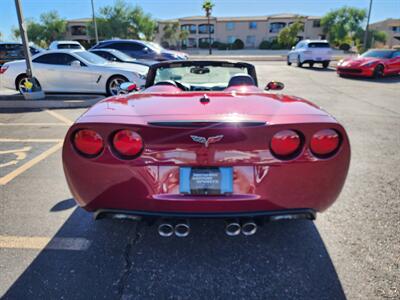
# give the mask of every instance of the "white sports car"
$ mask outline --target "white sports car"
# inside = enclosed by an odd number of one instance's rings
[[[132,64],[110,62],[88,51],[68,49],[62,50],[50,50],[33,56],[33,73],[40,85],[43,91],[48,92],[98,93],[110,95],[118,95],[120,84],[124,82],[135,82],[139,87],[145,84],[148,68],[147,66]],[[26,73],[26,64],[24,60],[5,63],[0,70],[0,74],[3,87],[20,91],[24,91],[27,78]]]

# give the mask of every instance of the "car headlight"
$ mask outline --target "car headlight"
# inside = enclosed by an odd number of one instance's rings
[[[338,61],[338,65],[343,65],[341,64],[345,61],[342,59]]]

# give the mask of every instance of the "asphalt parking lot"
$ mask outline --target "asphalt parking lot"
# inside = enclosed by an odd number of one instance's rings
[[[283,62],[256,62],[260,86],[273,79],[286,83],[284,92],[311,100],[333,114],[348,130],[352,148],[352,160],[347,182],[337,202],[326,212],[318,216],[316,221],[290,221],[271,223],[261,228],[255,236],[230,238],[224,234],[222,221],[196,221],[192,223],[192,235],[183,239],[158,237],[156,227],[130,221],[108,220],[93,221],[92,216],[76,206],[67,188],[62,169],[61,156],[61,142],[68,127],[85,109],[42,110],[0,109],[0,294],[6,299],[149,299],[211,299],[400,299],[400,76],[377,80],[339,78],[331,68],[327,70],[290,67]]]

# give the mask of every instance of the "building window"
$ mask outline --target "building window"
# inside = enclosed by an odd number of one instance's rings
[[[234,36],[228,36],[227,41],[227,43],[231,44],[235,42],[234,41],[236,40],[236,37]]]
[[[256,36],[252,35],[248,35],[246,38],[246,47],[255,48],[256,44]]]
[[[200,34],[204,34],[209,33],[208,26],[208,24],[200,24],[198,27],[198,31]],[[210,33],[214,33],[214,25],[212,24],[210,24]]]
[[[184,30],[188,31],[191,34],[195,34],[197,32],[196,27],[196,25],[194,24],[183,24],[185,25],[181,25],[181,29],[182,31]]]
[[[393,33],[394,32],[400,33],[400,26],[393,26],[392,29]]]
[[[184,46],[188,48],[196,48],[197,46],[196,39],[194,38],[189,38],[183,41],[182,42],[182,46]]]
[[[313,27],[321,27],[320,20],[313,20]]]
[[[87,31],[86,26],[78,25],[73,25],[75,26],[71,26],[71,35],[75,36],[80,35],[86,35],[87,33]]]
[[[235,23],[233,22],[227,22],[226,25],[226,30],[229,31],[233,31],[235,28]]]
[[[257,29],[257,23],[258,22],[253,21],[249,22],[249,29]]]
[[[273,22],[275,23],[270,23],[269,30],[270,33],[277,33],[283,28],[286,26],[286,23],[282,22]]]

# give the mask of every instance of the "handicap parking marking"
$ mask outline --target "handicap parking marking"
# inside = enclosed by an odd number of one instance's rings
[[[45,159],[62,148],[63,143],[63,139],[0,139],[0,186],[5,185],[15,178],[23,173],[41,161]],[[41,153],[41,149],[46,143],[51,145],[51,147]],[[25,160],[30,156],[34,156],[33,158],[25,162]],[[28,146],[31,142],[33,145]]]
[[[0,149],[0,156],[6,154],[11,154],[15,155],[16,158],[13,160],[3,163],[2,164],[0,160],[0,168],[4,168],[5,167],[14,165],[18,164],[19,161],[24,160],[27,156],[27,152],[31,150],[33,148],[31,147],[22,147],[24,148],[7,150],[1,151]]]

